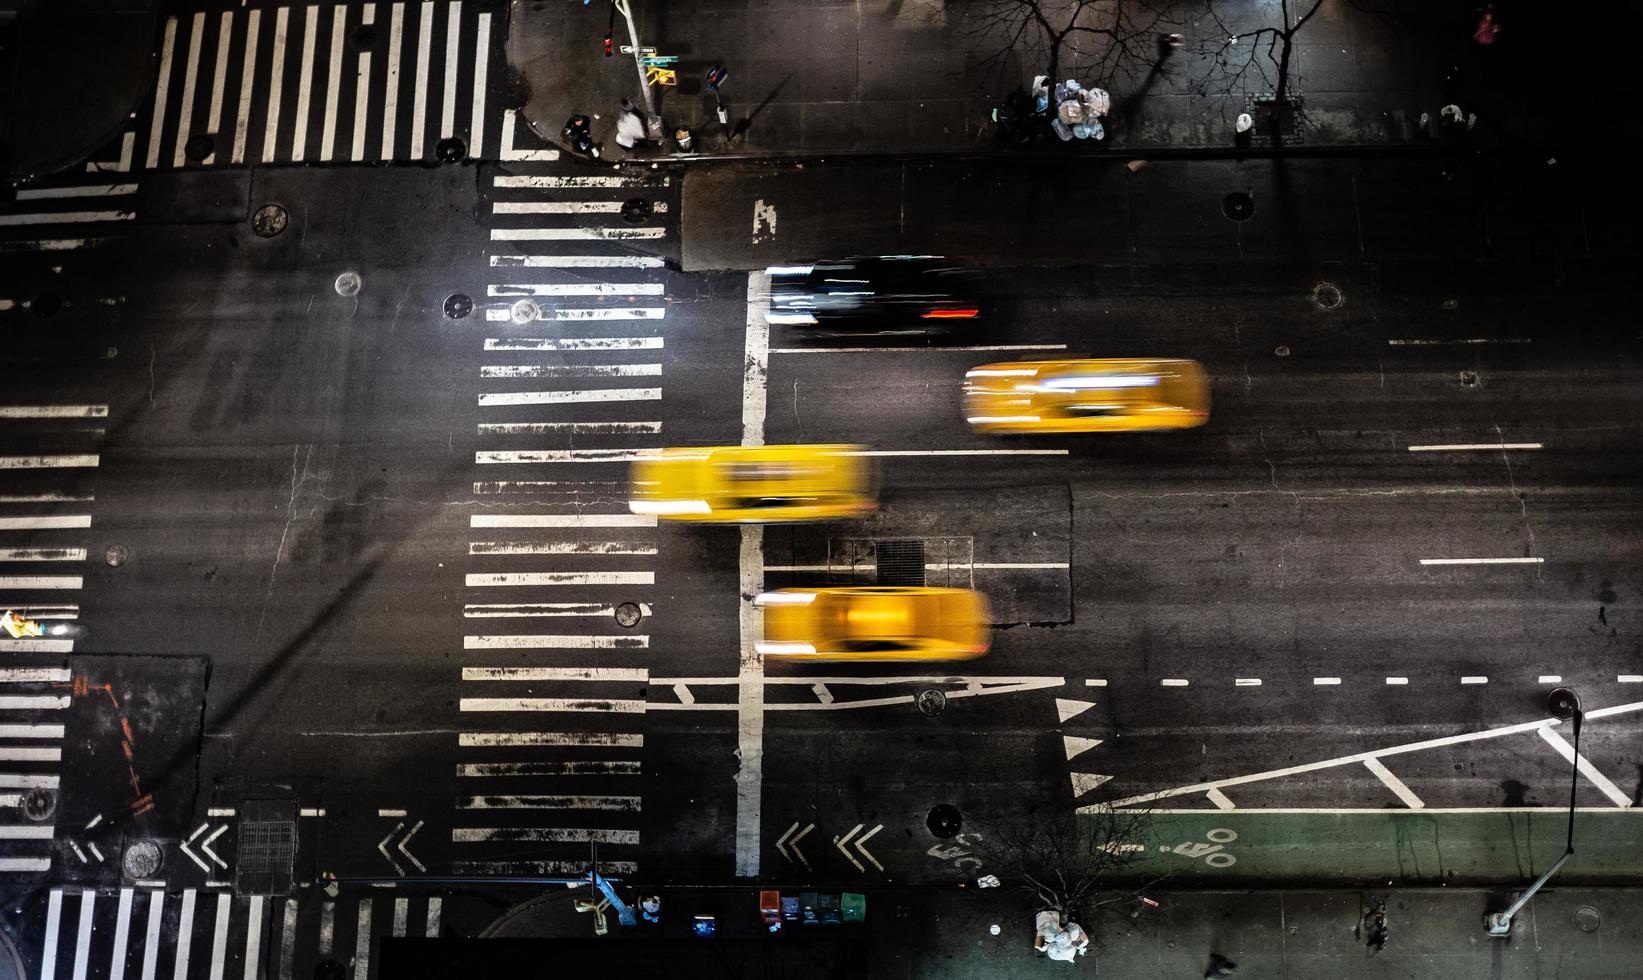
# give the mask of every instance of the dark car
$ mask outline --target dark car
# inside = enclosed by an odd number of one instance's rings
[[[819,261],[813,264],[769,267],[771,297],[766,322],[811,327],[839,327],[854,330],[940,330],[977,319],[983,311],[977,297],[975,269],[954,259],[937,256],[888,256]]]

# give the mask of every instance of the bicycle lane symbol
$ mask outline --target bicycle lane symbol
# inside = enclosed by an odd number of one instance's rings
[[[1207,866],[1215,868],[1225,868],[1236,864],[1236,857],[1225,850],[1226,845],[1236,841],[1238,836],[1235,831],[1225,828],[1215,828],[1205,834],[1207,842],[1185,842],[1172,847],[1168,845],[1159,845],[1160,852],[1176,854],[1192,860],[1202,859]]]

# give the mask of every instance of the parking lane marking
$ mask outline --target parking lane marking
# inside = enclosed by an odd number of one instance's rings
[[[1544,563],[1545,559],[1541,557],[1514,557],[1512,558],[1468,558],[1446,559],[1420,559],[1419,563],[1424,566],[1469,565],[1540,564]]]
[[[1631,799],[1589,761],[1584,755],[1576,756],[1572,745],[1559,734],[1547,728],[1541,728],[1538,733],[1563,759],[1567,763],[1574,763],[1578,771],[1583,775],[1618,808],[1630,808],[1632,804]]]
[[[1424,809],[1424,801],[1411,791],[1405,783],[1376,758],[1371,757],[1363,760],[1365,766],[1381,780],[1383,784],[1411,809]]]

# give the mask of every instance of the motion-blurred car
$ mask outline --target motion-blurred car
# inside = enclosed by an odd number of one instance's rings
[[[926,587],[846,587],[813,589],[791,588],[762,593],[754,601],[764,612],[763,639],[756,643],[756,651],[768,658],[823,661],[961,660],[983,656],[990,646],[988,601],[973,590]]]
[[[1181,359],[1080,359],[1009,362],[978,366],[966,373],[962,406],[968,423],[978,431],[994,433],[1081,433],[1146,431],[1193,428],[1209,421],[1210,387],[1202,367],[1194,361]]]
[[[956,260],[937,256],[888,256],[822,261],[813,264],[769,267],[771,298],[766,316],[767,323],[871,332],[875,331],[920,332],[945,329],[978,319],[983,314],[978,298],[976,270]]]
[[[710,522],[787,522],[862,517],[876,510],[871,465],[860,453],[863,447],[850,445],[771,445],[755,447],[670,448],[635,462],[631,469],[631,512],[671,520]]]

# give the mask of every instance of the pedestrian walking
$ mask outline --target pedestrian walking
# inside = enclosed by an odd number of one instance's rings
[[[569,119],[561,131],[561,136],[576,152],[585,153],[592,153],[593,147],[590,118],[584,114],[576,114]]]
[[[1212,980],[1212,978],[1220,978],[1233,976],[1237,969],[1236,963],[1221,954],[1212,952],[1210,962],[1204,974],[1205,980]]]
[[[1478,44],[1487,47],[1494,43],[1500,30],[1500,26],[1496,21],[1494,16],[1493,3],[1486,5],[1474,32],[1473,40]]]
[[[646,128],[644,123],[634,111],[624,111],[617,118],[615,142],[624,149],[631,151],[646,138]],[[625,107],[631,109],[631,103]]]
[[[1365,937],[1371,955],[1377,953],[1383,949],[1388,937],[1388,927],[1385,900],[1380,900],[1365,916]]]

